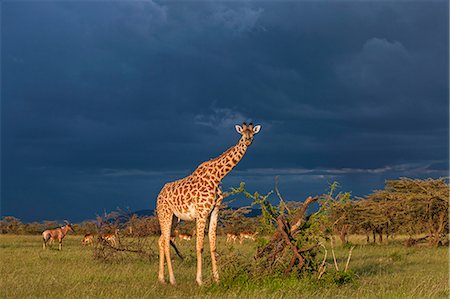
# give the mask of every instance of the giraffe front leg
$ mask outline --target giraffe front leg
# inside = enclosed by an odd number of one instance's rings
[[[197,262],[197,270],[196,281],[199,286],[203,285],[202,284],[202,257],[204,238],[204,231],[206,223],[206,217],[202,217],[202,218],[197,219],[197,238],[196,242]]]
[[[160,283],[164,284],[165,283],[164,276],[164,244],[165,244],[163,236],[161,235],[159,239],[158,246],[159,244],[159,273],[158,278]]]
[[[173,286],[176,282],[173,272],[172,263],[170,256],[170,238],[172,222],[173,214],[167,211],[162,211],[158,211],[158,216],[160,223],[161,232],[161,236],[159,242],[160,255],[159,274],[158,278],[160,282],[164,283],[164,257],[165,257],[167,264],[169,275],[169,281]]]
[[[211,214],[211,217],[209,227],[209,233],[208,233],[210,245],[210,249],[212,264],[212,268],[213,280],[216,282],[220,281],[219,280],[219,274],[217,269],[216,258],[216,232],[218,216],[219,209],[218,205],[217,207],[216,205]]]

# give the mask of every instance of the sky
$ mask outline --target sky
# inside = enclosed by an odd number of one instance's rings
[[[276,175],[284,200],[301,202],[309,195],[323,194],[331,182],[339,181],[342,191],[349,191],[358,198],[384,187],[384,181],[401,177],[422,178],[447,176],[449,165],[449,40],[448,1],[114,1],[3,1],[1,8],[1,216],[12,215],[26,221],[65,219],[75,222],[118,208],[134,210],[153,209],[159,191],[165,183],[187,176],[202,162],[219,155],[239,140],[233,125],[251,121],[263,126],[243,159],[223,181],[224,191],[244,180],[249,191],[268,192],[274,188]],[[238,204],[249,205],[243,198]]]

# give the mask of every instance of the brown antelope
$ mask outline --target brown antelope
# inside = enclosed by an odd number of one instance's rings
[[[83,239],[82,242],[83,245],[93,245],[94,239],[94,235],[90,233],[86,234],[85,235]]]
[[[254,241],[255,241],[255,235],[258,233],[256,232],[241,232],[239,236],[240,238],[240,244],[242,244],[245,238],[246,239],[250,239]]]
[[[176,231],[176,234],[180,240],[184,240],[189,241],[192,239],[193,234],[183,233],[179,233],[177,229]]]
[[[101,239],[105,241],[111,245],[111,246],[115,247],[117,246],[118,232],[120,230],[116,229],[114,233],[103,234],[101,237]]]
[[[45,249],[48,242],[51,240],[51,241],[58,240],[59,244],[59,250],[62,250],[62,241],[66,234],[70,231],[74,232],[72,225],[66,220],[64,220],[65,225],[59,228],[49,230],[45,230],[42,234],[43,240],[43,249]]]
[[[238,239],[238,235],[234,233],[227,233],[227,237],[226,241],[227,243],[229,242],[233,242],[233,243]]]

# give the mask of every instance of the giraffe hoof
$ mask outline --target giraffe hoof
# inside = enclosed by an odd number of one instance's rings
[[[218,276],[214,276],[213,279],[213,280],[215,283],[219,283],[219,277]]]
[[[198,285],[198,286],[202,286],[203,284],[202,280],[196,280],[196,281]]]
[[[170,279],[170,284],[172,285],[176,285],[176,280],[174,279]]]
[[[165,281],[164,276],[159,276],[158,279],[161,284],[165,284]]]

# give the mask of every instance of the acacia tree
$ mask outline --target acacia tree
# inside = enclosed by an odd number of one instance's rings
[[[401,178],[398,180],[388,180],[384,190],[377,190],[367,197],[367,203],[370,203],[376,212],[376,219],[382,219],[381,223],[384,228],[385,234],[390,232],[389,228],[393,227],[395,231],[408,233],[410,236],[420,233],[427,233],[430,246],[436,246],[441,243],[448,232],[448,219],[449,189],[448,178],[432,179],[419,179]]]
[[[369,243],[369,235],[373,234],[373,243],[378,235],[378,242],[383,242],[383,235],[387,239],[391,236],[398,233],[406,233],[411,235],[407,245],[412,245],[418,241],[411,236],[425,233],[428,235],[420,239],[429,239],[429,246],[435,246],[441,243],[448,232],[448,217],[449,187],[447,178],[422,180],[416,179],[401,178],[401,179],[387,181],[384,189],[375,191],[367,197],[356,200],[351,200],[348,193],[327,202],[329,206],[329,220],[335,233],[339,235],[344,244],[346,240],[346,235],[351,232],[365,233]]]
[[[232,189],[232,193],[242,193],[247,197],[253,200],[252,205],[260,205],[262,213],[261,223],[257,231],[270,235],[270,241],[261,237],[255,256],[257,263],[258,272],[274,272],[295,273],[318,272],[320,277],[325,272],[324,261],[320,264],[316,257],[321,248],[325,248],[323,242],[328,239],[331,232],[331,228],[328,218],[330,206],[334,205],[329,201],[337,201],[337,198],[341,199],[350,197],[340,192],[335,198],[333,193],[337,184],[333,184],[329,193],[322,196],[309,197],[303,202],[288,202],[284,201],[276,185],[275,192],[278,196],[279,202],[277,205],[272,204],[269,198],[274,192],[270,192],[266,195],[262,195],[257,192],[252,194],[246,191],[242,182],[239,188]],[[320,200],[319,210],[314,213],[307,215],[308,208]]]
[[[394,201],[384,200],[380,200],[376,198],[367,197],[369,198],[361,199],[355,202],[355,213],[354,224],[358,231],[366,233],[367,238],[367,242],[369,242],[369,235],[372,234],[374,243],[376,242],[376,238],[378,234],[378,240],[381,244],[383,241],[383,234],[385,234],[387,239],[388,237],[396,232],[398,227],[398,214],[402,211],[396,207]]]

